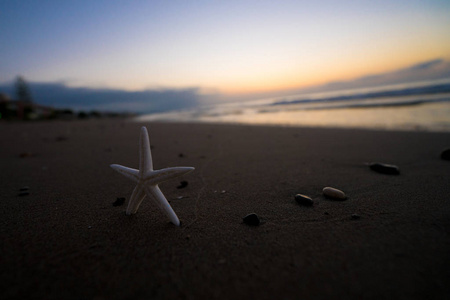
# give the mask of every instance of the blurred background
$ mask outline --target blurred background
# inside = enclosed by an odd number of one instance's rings
[[[415,1],[233,1],[7,1],[0,1],[0,119],[83,118],[120,115],[137,116],[137,120],[170,120],[290,125],[358,127],[393,129],[450,131],[450,0]]]

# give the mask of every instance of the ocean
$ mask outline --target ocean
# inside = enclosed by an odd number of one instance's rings
[[[224,103],[218,103],[200,106],[194,109],[153,114],[143,115],[136,117],[135,121],[156,121],[224,123],[262,125],[352,128],[378,129],[385,130],[430,131],[438,131],[450,132],[450,79],[358,89],[345,90],[319,93],[299,94],[244,102]]]

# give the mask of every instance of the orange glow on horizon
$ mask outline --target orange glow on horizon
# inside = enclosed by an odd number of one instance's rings
[[[387,56],[373,57],[369,60],[355,58],[350,65],[348,62],[335,62],[335,64],[302,72],[301,70],[289,76],[283,76],[257,79],[246,81],[241,81],[224,85],[219,90],[223,93],[229,95],[240,95],[264,93],[282,91],[297,90],[326,84],[332,82],[350,81],[367,76],[393,72],[427,61],[441,57],[432,53],[429,55],[418,55],[415,53],[406,53],[405,55],[386,57]],[[450,62],[450,55],[441,58]]]

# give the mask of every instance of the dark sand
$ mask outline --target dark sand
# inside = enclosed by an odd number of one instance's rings
[[[182,222],[182,227],[173,226],[146,198],[135,216],[126,216],[124,212],[134,186],[133,182],[112,170],[108,165],[115,163],[138,168],[138,141],[140,124],[116,120],[36,123],[0,123],[1,211],[0,299],[296,299],[448,299],[450,292],[450,163],[439,158],[442,150],[450,147],[450,133],[385,132],[357,130],[156,123],[148,125],[155,169],[176,166],[195,166],[195,172],[159,185]],[[399,165],[401,172],[400,176],[384,175],[373,172],[364,163],[375,161]],[[347,201],[332,201],[321,196],[325,185],[342,189],[348,196]],[[253,212],[261,216],[262,224],[256,228],[243,224],[242,217]],[[314,198],[314,207],[302,207],[293,199],[297,192]],[[29,196],[18,196],[19,188],[29,186]],[[119,196],[127,199],[122,206],[112,206]],[[188,181],[188,187],[177,189],[182,180]],[[353,214],[359,215],[360,219],[351,219]]]

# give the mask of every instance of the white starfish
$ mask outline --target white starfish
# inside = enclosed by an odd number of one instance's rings
[[[140,135],[140,159],[139,170],[134,169],[115,164],[110,165],[113,169],[136,182],[137,184],[131,196],[126,212],[127,215],[135,214],[146,195],[166,214],[172,223],[178,226],[180,225],[180,221],[163,194],[159,188],[158,184],[169,179],[177,177],[194,170],[194,167],[175,167],[158,170],[153,170],[153,166],[148,133],[146,127],[142,127]]]

